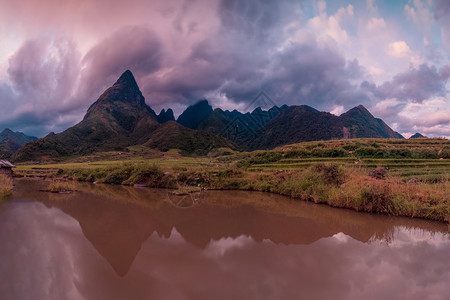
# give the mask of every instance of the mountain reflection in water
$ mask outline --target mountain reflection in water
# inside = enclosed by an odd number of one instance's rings
[[[277,195],[251,192],[211,191],[196,195],[198,204],[186,209],[177,208],[170,204],[184,198],[170,196],[165,190],[139,189],[117,186],[80,184],[80,191],[70,195],[51,194],[38,191],[43,182],[21,180],[16,183],[15,201],[0,204],[0,295],[6,299],[295,299],[300,297],[319,299],[401,298],[406,299],[442,299],[449,293],[450,271],[450,247],[447,225],[434,222],[363,214],[295,201]]]

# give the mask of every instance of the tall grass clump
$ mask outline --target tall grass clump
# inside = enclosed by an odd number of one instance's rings
[[[131,171],[130,175],[127,180],[123,181],[123,184],[133,185],[134,184],[142,184],[146,186],[153,187],[173,187],[172,181],[169,177],[169,174],[165,175],[159,166],[152,164],[145,164],[137,167]]]
[[[0,175],[0,200],[3,200],[12,195],[13,189],[13,183],[12,179],[8,176],[1,174]]]
[[[337,188],[345,182],[346,174],[345,170],[341,166],[334,164],[317,164],[301,172],[292,172],[278,177],[279,182],[273,185],[273,192],[276,192],[293,197],[318,203],[328,203],[328,199],[330,198],[330,190]]]
[[[76,191],[76,187],[75,182],[71,181],[59,181],[55,180],[55,181],[50,182],[49,187],[48,185],[47,191],[54,193],[67,193]]]

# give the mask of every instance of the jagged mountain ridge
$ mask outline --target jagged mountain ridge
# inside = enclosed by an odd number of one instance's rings
[[[376,118],[362,105],[353,108],[340,116],[336,116],[327,112],[321,112],[307,105],[295,106],[289,106],[284,105],[280,107],[275,106],[266,111],[258,107],[250,113],[241,113],[235,110],[231,112],[217,108],[207,114],[199,112],[199,108],[210,107],[205,99],[185,109],[190,112],[184,116],[183,123],[199,124],[190,128],[214,133],[231,140],[245,150],[268,149],[283,145],[307,141],[349,138],[404,138],[399,134],[392,130],[383,120]],[[195,116],[196,120],[189,120],[186,116]],[[199,121],[201,115],[204,119]]]
[[[36,160],[48,157],[70,156],[82,155],[98,151],[123,150],[132,145],[141,145],[162,150],[176,148],[186,153],[206,154],[213,147],[249,150],[273,148],[282,145],[305,141],[347,138],[404,138],[379,119],[373,117],[367,109],[361,105],[350,110],[338,117],[328,112],[321,112],[309,106],[275,106],[266,111],[259,107],[250,112],[244,113],[234,110],[230,112],[217,108],[213,110],[207,100],[202,100],[187,108],[179,117],[175,123],[172,109],[164,110],[158,115],[147,105],[132,73],[128,70],[91,105],[82,121],[70,128],[58,134],[51,133],[44,138],[29,142],[14,155],[15,161]]]
[[[89,107],[85,116],[82,121],[58,134],[51,133],[45,137],[28,143],[17,152],[13,157],[15,161],[41,160],[48,158],[83,155],[98,151],[125,150],[129,146],[146,144],[151,138],[153,133],[162,128],[166,124],[160,124],[155,113],[147,104],[131,72],[127,69],[113,85],[109,88]],[[205,149],[210,149],[212,144],[215,147],[230,147],[237,149],[234,144],[222,138],[212,136],[208,133],[200,131],[190,132],[187,128],[180,125],[180,128],[170,127],[177,130],[179,140],[189,136],[191,140],[178,144],[185,149],[179,149],[186,152],[194,147],[190,145],[195,144]],[[208,144],[198,145],[198,141],[203,141]],[[165,145],[158,145],[159,148]]]
[[[339,116],[336,116],[328,112],[321,112],[304,104],[303,106],[291,106],[269,122],[258,132],[254,136],[246,147],[251,150],[256,149],[270,149],[278,146],[308,141],[337,139],[348,138],[404,138],[401,135],[394,131],[380,119],[375,118],[364,106],[360,105]]]
[[[217,108],[202,121],[198,125],[195,129],[202,130],[216,134],[231,140],[244,149],[248,149],[247,145],[251,142],[255,134],[263,128],[268,122],[274,118],[284,110],[288,108],[288,106],[284,105],[281,107],[274,106],[268,110],[263,110],[259,107],[253,110],[252,112],[242,113],[236,110],[230,111]]]
[[[173,110],[169,108],[167,111],[164,109],[163,108],[158,116],[157,114],[157,119],[160,124],[164,123],[168,121],[175,121],[174,114],[173,115]]]
[[[204,99],[190,106],[178,117],[177,122],[182,125],[188,128],[196,129],[200,123],[210,115],[213,111],[212,107],[205,98]]]

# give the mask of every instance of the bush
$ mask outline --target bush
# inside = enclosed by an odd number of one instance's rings
[[[411,158],[412,156],[412,154],[410,150],[406,148],[401,148],[397,149],[390,149],[388,153],[388,157],[391,158]]]
[[[129,178],[134,168],[133,166],[122,166],[124,167],[115,168],[108,172],[108,175],[104,178],[103,182],[107,183],[120,184],[121,184]]]
[[[161,180],[164,174],[158,166],[146,164],[147,165],[140,166],[132,170],[132,172],[126,181],[124,181],[124,184],[144,183],[148,185],[154,186],[157,181]]]
[[[374,184],[362,186],[360,194],[361,203],[360,210],[367,212],[374,212],[381,213],[392,214],[392,203],[393,197],[392,192],[388,184],[384,183],[385,184],[379,185]]]
[[[450,146],[444,146],[442,150],[441,151],[440,157],[446,159],[450,159]]]
[[[421,149],[413,152],[412,154],[412,158],[419,159],[435,159],[439,158],[438,152],[436,149],[424,148],[426,149]]]
[[[301,148],[299,149],[291,150],[286,152],[284,156],[286,158],[291,158],[306,157],[310,157],[312,152],[306,149],[301,149]]]
[[[319,177],[324,184],[339,185],[343,184],[345,180],[345,173],[341,167],[339,165],[333,164],[327,165],[329,164],[319,164],[313,167],[312,166],[313,171],[317,173]]]
[[[319,203],[327,203],[329,199],[329,190],[344,183],[346,176],[344,170],[337,165],[320,164],[311,167],[302,172],[296,173],[280,178],[278,183],[272,185],[272,191],[298,198],[305,200],[310,200]]]
[[[371,147],[361,147],[356,150],[355,150],[354,154],[359,157],[366,158],[386,158],[387,156],[386,151],[382,149],[378,149]]]
[[[262,164],[274,162],[279,161],[282,157],[281,153],[277,152],[267,151],[265,152],[257,153],[256,155],[250,158],[239,161],[237,164],[238,167],[248,167],[254,164]]]

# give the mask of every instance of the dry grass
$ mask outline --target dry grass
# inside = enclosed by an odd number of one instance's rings
[[[335,187],[329,190],[327,203],[333,206],[340,207],[351,208],[360,211],[379,213],[401,216],[417,217],[442,221],[450,221],[450,184],[447,180],[434,184],[414,184],[406,183],[397,177],[381,179],[376,179],[366,175],[359,171],[353,171],[348,173],[348,178],[344,184],[339,187]]]
[[[1,174],[0,175],[0,200],[6,199],[8,197],[12,195],[13,189],[13,182],[11,177]]]
[[[52,192],[55,193],[68,193],[76,191],[76,187],[75,182],[71,181],[61,181],[55,180],[51,182],[50,183],[46,191]]]

